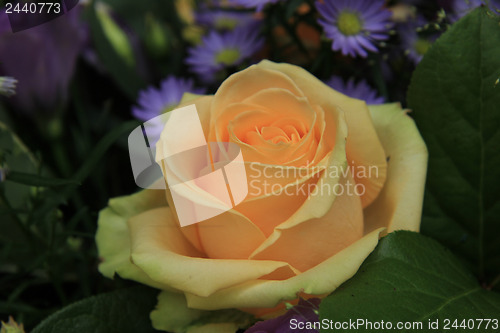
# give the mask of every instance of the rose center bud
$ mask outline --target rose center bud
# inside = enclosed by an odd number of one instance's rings
[[[239,59],[241,55],[239,50],[237,49],[225,49],[223,50],[217,54],[215,59],[216,63],[224,64],[224,65],[228,66],[233,64]]]
[[[245,135],[242,141],[252,145],[255,145],[263,141],[273,144],[289,143],[294,144],[300,141],[308,130],[308,129],[303,126],[295,126],[294,122],[297,122],[293,119],[279,119],[264,126],[255,126],[255,128]]]
[[[338,19],[337,26],[341,33],[348,36],[357,35],[362,29],[363,25],[361,20],[359,14],[354,12],[344,11],[339,15]]]
[[[292,125],[288,125],[281,127],[275,126],[271,126],[261,127],[260,134],[263,138],[265,140],[274,144],[282,143],[295,143],[299,141],[302,137],[301,133]]]

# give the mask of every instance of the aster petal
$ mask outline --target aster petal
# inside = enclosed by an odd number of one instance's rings
[[[132,106],[132,112],[133,116],[142,121],[147,121],[162,114],[167,109],[177,105],[185,92],[189,92],[200,91],[200,89],[195,89],[193,80],[189,79],[177,78],[173,76],[169,76],[162,81],[161,81],[159,90],[153,87],[149,87],[146,89],[139,92],[138,102],[139,106]]]
[[[378,50],[368,39],[362,36],[357,36],[356,39],[357,42],[366,49],[373,52],[377,52]]]
[[[212,31],[206,36],[202,38],[202,43],[194,47],[188,48],[188,56],[184,62],[190,66],[190,70],[198,75],[200,78],[209,83],[216,81],[216,74],[225,67],[225,64],[216,62],[216,56],[221,52],[228,49],[236,49],[239,53],[238,57],[230,66],[240,65],[243,60],[248,58],[256,52],[263,45],[264,40],[258,36],[259,30],[255,29],[253,25],[249,25],[239,27],[231,31],[221,33],[216,31]]]

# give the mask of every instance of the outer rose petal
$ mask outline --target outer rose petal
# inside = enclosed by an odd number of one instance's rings
[[[365,211],[365,227],[367,232],[382,226],[388,227],[388,233],[399,229],[414,231],[418,231],[420,226],[428,156],[427,148],[414,122],[401,107],[398,103],[369,106],[373,121],[378,135],[382,143],[388,159],[387,179],[383,189],[379,196]]]
[[[185,93],[182,98],[178,107],[178,108],[189,105],[195,104],[199,115],[201,124],[202,124],[202,128],[206,138],[207,138],[210,131],[210,106],[213,99],[213,95],[198,95],[189,93]]]
[[[130,257],[130,232],[127,223],[128,219],[138,213],[166,205],[166,201],[163,192],[152,190],[144,190],[132,195],[119,197],[110,200],[107,207],[100,212],[98,222],[98,228],[96,236],[96,242],[99,254],[102,260],[99,266],[99,271],[105,276],[111,278],[117,273],[123,278],[131,279],[158,288],[166,287],[159,283],[150,279],[146,274],[131,262]]]
[[[162,291],[158,296],[158,304],[155,310],[150,314],[154,329],[172,332],[201,333],[233,333],[247,325],[246,323],[250,316],[236,310],[227,310],[211,311],[207,311],[188,308],[186,302],[185,296],[183,294],[165,291]],[[200,324],[200,320],[207,320],[207,317],[213,318],[218,316],[219,320],[213,320],[218,323],[212,323]],[[228,322],[219,322],[221,317]],[[241,325],[236,324],[237,320]]]

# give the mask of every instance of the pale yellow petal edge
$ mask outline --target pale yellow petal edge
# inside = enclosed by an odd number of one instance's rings
[[[369,105],[370,111],[377,133],[385,151],[388,162],[387,178],[382,191],[374,202],[365,209],[365,230],[368,232],[382,226],[387,227],[387,232],[402,230],[419,231],[421,220],[424,191],[427,167],[428,154],[426,146],[413,120],[408,114],[408,110],[402,110],[399,103],[375,105]]]

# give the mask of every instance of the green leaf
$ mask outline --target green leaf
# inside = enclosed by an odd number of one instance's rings
[[[19,243],[30,240],[30,233],[24,225],[27,216],[19,213],[27,211],[29,208],[32,188],[26,185],[16,183],[7,180],[0,183],[0,231],[0,240],[7,242],[15,242]],[[19,138],[4,124],[0,122],[0,168],[4,169],[4,173],[12,173],[13,171],[27,173],[36,173],[38,168],[38,163],[29,150]],[[0,243],[0,250],[4,244]]]
[[[29,150],[19,138],[7,126],[0,122],[0,167],[4,168],[7,170],[28,173],[36,173],[38,167],[38,163]],[[23,207],[30,195],[30,187],[23,185],[14,184],[6,181],[2,186],[4,186],[5,193],[8,193],[8,197],[9,204],[15,208],[19,208]]]
[[[70,179],[66,179],[50,178],[37,175],[33,174],[18,172],[9,172],[6,179],[13,182],[26,185],[41,187],[46,187],[59,186],[73,184],[80,185],[77,181]]]
[[[87,333],[91,332],[100,333],[117,333],[158,332],[152,328],[148,313],[155,307],[157,290],[141,286],[137,286],[91,297],[68,306],[50,316],[37,326],[31,333]]]
[[[322,301],[320,308],[320,320],[327,319],[336,322],[346,322],[364,319],[373,323],[383,320],[394,325],[393,329],[377,330],[387,332],[447,332],[444,328],[444,319],[493,319],[497,319],[500,312],[500,294],[482,289],[475,278],[450,251],[434,240],[413,232],[401,231],[390,234],[382,239],[376,249],[364,262],[355,276]],[[395,329],[398,322],[422,323],[422,329]],[[334,332],[375,332],[360,325],[357,330],[339,329]],[[480,332],[497,332],[490,323],[488,330],[483,322]],[[429,330],[429,319],[432,323],[438,320],[439,330]]]
[[[499,150],[500,144],[500,88],[495,83],[500,73],[500,17],[481,7],[460,20],[438,39],[415,70],[408,93],[409,107],[414,110],[414,118],[429,149],[429,162],[422,228],[422,233],[430,235],[467,260],[473,267],[481,280],[487,282],[500,273],[500,158]]]

